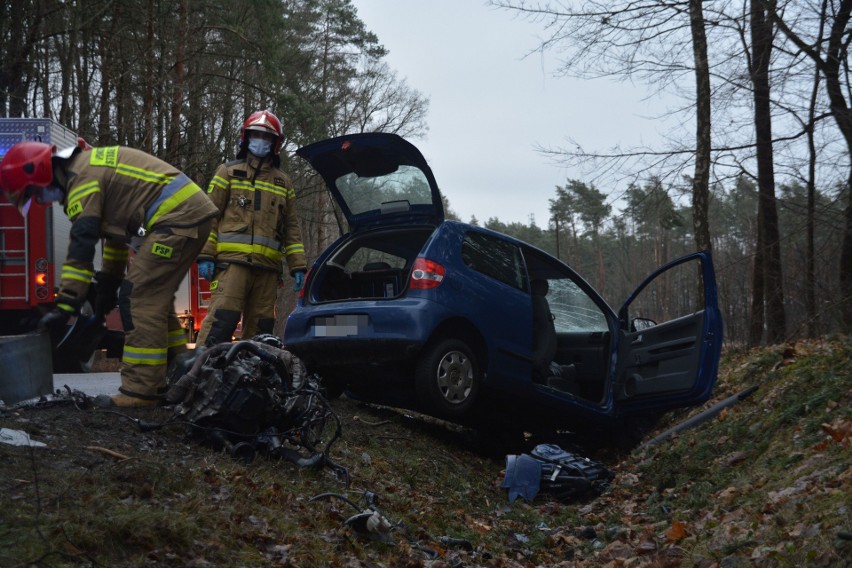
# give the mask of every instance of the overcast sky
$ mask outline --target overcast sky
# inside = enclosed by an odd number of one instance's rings
[[[585,172],[561,168],[535,150],[537,146],[565,147],[572,138],[589,150],[648,143],[656,137],[655,123],[645,118],[652,113],[642,91],[627,84],[554,77],[558,64],[557,53],[525,55],[538,46],[538,38],[545,34],[542,25],[520,20],[513,13],[488,7],[483,0],[352,0],[362,21],[389,51],[387,62],[407,83],[430,99],[427,138],[410,140],[423,152],[453,210],[466,222],[474,215],[481,223],[494,216],[505,222],[528,223],[532,214],[538,226],[546,229],[549,217],[548,200],[554,197],[556,185],[564,186],[567,178],[586,179]]]

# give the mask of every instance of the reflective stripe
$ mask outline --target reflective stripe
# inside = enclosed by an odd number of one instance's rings
[[[180,174],[173,179],[162,189],[160,194],[153,204],[149,207],[146,213],[146,229],[150,229],[153,224],[161,217],[171,211],[178,205],[198,190],[197,186],[184,174]]]
[[[100,191],[99,183],[96,179],[76,187],[69,192],[66,200],[69,208],[70,207],[81,199],[86,196]]]
[[[224,243],[255,244],[268,248],[279,249],[281,244],[277,239],[267,237],[247,235],[240,233],[221,233],[219,240],[220,244]]]
[[[241,179],[232,179],[231,186],[234,189],[244,190],[250,192],[256,189],[258,189],[289,199],[295,197],[295,191],[260,180],[256,180],[254,185],[249,181]]]
[[[261,180],[257,180],[255,186],[265,191],[267,191],[286,198],[290,198],[292,191],[287,189]]]
[[[122,248],[108,247],[105,246],[103,250],[103,259],[106,260],[120,262],[126,262],[129,257],[129,251],[126,247]]]
[[[230,253],[253,254],[257,254],[273,260],[275,262],[280,262],[283,253],[276,249],[271,249],[258,244],[247,245],[243,244],[227,243],[222,243],[220,242],[217,247],[217,253]]]
[[[122,358],[125,363],[156,366],[157,365],[166,365],[167,361],[167,348],[142,348],[129,346],[125,344]]]
[[[209,242],[215,245],[218,241],[218,232],[214,231],[211,231],[208,237],[208,242]]]
[[[167,184],[174,179],[171,175],[150,171],[145,169],[123,163],[119,163],[116,168],[116,173],[143,181],[162,185]]]
[[[285,254],[288,256],[294,254],[304,254],[305,251],[303,243],[296,243],[291,245],[290,245],[285,248]]]
[[[186,332],[182,329],[177,329],[169,332],[168,337],[167,347],[171,348],[187,344]]]
[[[62,268],[60,279],[78,280],[88,284],[91,283],[94,274],[92,271],[76,268],[65,263]]]
[[[214,188],[218,188],[224,190],[227,188],[227,180],[219,176],[214,176],[210,182],[208,186],[207,193],[212,193]]]

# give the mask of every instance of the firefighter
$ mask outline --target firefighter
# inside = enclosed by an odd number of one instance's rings
[[[137,407],[157,405],[165,394],[167,363],[186,349],[186,336],[174,312],[174,296],[182,280],[207,239],[212,221],[218,212],[201,188],[173,166],[139,150],[120,146],[89,148],[77,147],[57,151],[56,147],[38,142],[21,142],[11,148],[0,163],[0,188],[24,216],[34,200],[42,205],[59,200],[72,223],[67,258],[63,265],[54,309],[42,317],[39,326],[53,331],[64,330],[69,319],[78,314],[94,279],[97,283],[96,312],[106,314],[118,303],[125,334],[119,393],[112,396],[101,395],[95,402],[101,406]],[[94,273],[96,246],[102,238],[103,242],[102,269]],[[130,248],[136,252],[127,269]]]
[[[210,235],[198,259],[199,275],[210,282],[211,300],[197,339],[197,345],[208,346],[230,341],[242,316],[242,338],[250,338],[258,334],[272,333],[275,320],[275,303],[278,285],[283,278],[282,255],[294,280],[294,291],[299,291],[304,281],[306,263],[292,182],[280,168],[279,154],[283,141],[282,127],[278,118],[268,110],[261,110],[250,115],[242,125],[237,159],[220,165],[208,186],[208,195],[221,213],[214,221]]]

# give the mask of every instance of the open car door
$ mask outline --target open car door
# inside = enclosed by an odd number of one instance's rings
[[[703,403],[710,398],[717,377],[722,341],[722,320],[718,305],[715,276],[710,252],[704,251],[691,254],[668,263],[649,276],[627,300],[618,313],[621,325],[615,397],[619,413],[658,411]]]

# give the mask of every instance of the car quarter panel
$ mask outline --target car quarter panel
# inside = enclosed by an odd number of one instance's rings
[[[447,271],[444,283],[434,290],[436,302],[472,323],[485,339],[487,349],[486,384],[491,388],[517,391],[519,383],[527,383],[531,388],[532,364],[532,319],[531,298],[527,291],[500,281],[485,273],[475,270],[463,260],[462,253],[466,234],[472,231],[470,226],[453,222],[445,222],[425,247],[423,256],[444,265]],[[518,284],[525,289],[525,274],[521,265],[521,280]],[[408,297],[415,296],[423,291],[411,290]]]

